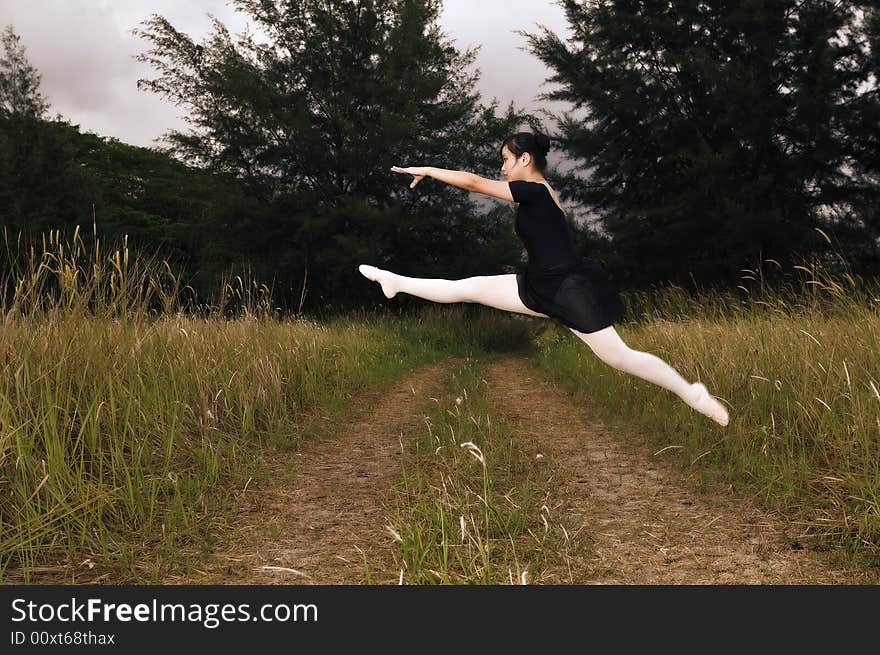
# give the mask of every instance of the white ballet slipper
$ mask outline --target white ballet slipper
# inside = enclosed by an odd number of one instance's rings
[[[369,280],[379,282],[382,288],[383,294],[389,299],[394,297],[398,291],[394,283],[394,274],[392,273],[367,264],[362,264],[358,266],[358,271]]]
[[[691,385],[698,391],[697,399],[692,406],[698,411],[715,421],[723,427],[727,425],[729,421],[729,416],[727,411],[723,404],[710,394],[704,384],[696,382]]]

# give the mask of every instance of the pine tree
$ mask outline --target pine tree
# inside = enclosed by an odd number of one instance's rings
[[[485,108],[473,88],[478,74],[467,72],[477,50],[458,51],[438,28],[440,0],[236,0],[235,6],[249,15],[269,41],[247,32],[235,42],[223,24],[215,20],[213,34],[200,44],[175,29],[165,18],[154,14],[136,33],[154,44],[142,57],[161,73],[158,78],[139,80],[139,87],[158,93],[189,110],[190,131],[166,133],[167,150],[184,161],[246,180],[256,193],[276,204],[278,220],[256,225],[244,216],[238,226],[226,226],[259,257],[283,261],[284,276],[303,278],[307,269],[312,290],[338,300],[351,291],[356,264],[364,261],[416,275],[454,275],[486,269],[494,264],[478,257],[479,248],[498,231],[499,215],[478,213],[466,192],[434,181],[409,191],[407,180],[389,170],[392,165],[427,165],[466,169],[497,177],[499,143],[506,133],[532,117],[510,109],[499,118],[493,105]]]
[[[15,33],[12,25],[7,25],[0,38],[3,50],[0,60],[0,115],[18,115],[41,119],[49,107],[44,98],[38,91],[41,75],[30,65],[25,56],[25,47],[20,44],[20,37]]]
[[[880,82],[880,9],[875,0],[858,0],[852,4],[852,11],[857,15],[862,29],[853,37],[862,53],[861,62],[863,76],[868,82],[864,83],[860,94],[851,100],[848,106],[847,145],[851,153],[852,168],[858,183],[850,200],[853,212],[841,212],[841,226],[838,231],[845,227],[849,233],[847,255],[861,270],[880,272],[880,254],[877,249],[880,242]]]
[[[559,118],[560,140],[589,177],[579,173],[565,179],[565,191],[598,213],[601,225],[613,240],[613,265],[621,280],[640,285],[658,281],[736,282],[743,268],[771,258],[784,263],[823,244],[816,227],[831,233],[839,223],[846,238],[861,242],[867,237],[862,218],[852,212],[852,202],[864,197],[864,167],[870,157],[856,157],[861,138],[877,126],[853,121],[852,107],[859,102],[858,86],[867,80],[867,59],[852,3],[821,0],[561,0],[574,38],[567,44],[548,30],[528,36],[531,50],[554,71],[550,79],[561,86],[543,97],[572,103],[574,109]],[[865,101],[862,119],[875,115],[876,105]]]

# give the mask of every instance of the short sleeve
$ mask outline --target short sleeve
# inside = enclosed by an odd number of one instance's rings
[[[538,202],[541,199],[542,189],[538,187],[546,188],[543,184],[519,180],[514,180],[508,182],[512,197],[515,203],[530,204]]]

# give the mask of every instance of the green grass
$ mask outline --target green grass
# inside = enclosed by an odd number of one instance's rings
[[[330,436],[343,422],[349,398],[365,389],[380,389],[412,367],[450,355],[470,355],[486,347],[513,348],[528,341],[526,327],[499,315],[477,315],[468,307],[429,307],[421,316],[382,318],[365,313],[321,324],[302,318],[277,319],[271,315],[262,287],[239,280],[238,287],[228,286],[216,305],[185,312],[179,286],[161,265],[132,256],[123,247],[102,258],[97,247],[87,251],[76,234],[72,245],[53,233],[44,242],[44,253],[15,268],[14,293],[4,296],[0,367],[0,580],[47,580],[71,580],[94,564],[113,582],[155,582],[198,561],[217,538],[222,514],[235,511],[232,492],[260,473],[258,462],[265,449],[295,449],[303,439]],[[162,311],[152,311],[150,302],[160,297]]]
[[[545,566],[568,556],[569,535],[551,512],[559,503],[545,467],[534,465],[537,445],[513,434],[486,396],[483,363],[472,359],[456,370],[444,389],[425,405],[425,429],[403,443],[405,451],[395,501],[391,508],[394,518],[388,527],[389,541],[393,541],[397,570],[384,573],[384,579],[378,579],[377,565],[367,566],[371,574],[367,581],[395,581],[407,584],[519,584],[537,579]]]
[[[698,379],[727,404],[732,418],[724,429],[694,411],[668,391],[603,365],[578,338],[559,330],[550,330],[533,360],[564,385],[576,399],[617,430],[623,440],[634,433],[646,438],[659,459],[675,462],[709,484],[727,483],[759,497],[766,507],[781,511],[824,546],[841,549],[853,558],[880,565],[880,343],[880,291],[876,281],[861,281],[845,272],[834,277],[815,262],[796,269],[794,278],[776,290],[745,285],[760,278],[748,273],[743,286],[725,293],[707,292],[692,299],[676,287],[629,299],[632,308],[639,306],[642,320],[617,327],[622,337],[630,347],[659,355],[689,380]]]
[[[452,355],[472,358],[430,409],[428,430],[413,440],[402,471],[395,551],[405,582],[510,583],[527,571],[533,580],[566,543],[560,530],[544,531],[541,508],[549,499],[538,470],[486,400],[480,385],[481,360],[504,351],[527,354],[565,385],[576,399],[626,439],[648,439],[657,457],[676,463],[707,484],[729,483],[781,511],[829,547],[876,565],[880,556],[880,293],[877,282],[859,280],[837,262],[832,270],[813,261],[786,273],[783,283],[770,287],[760,271],[744,271],[742,286],[691,296],[674,285],[625,296],[630,320],[617,328],[630,346],[660,355],[689,379],[699,379],[731,406],[731,424],[723,430],[663,389],[607,367],[568,331],[554,323],[470,305],[429,305],[412,316],[382,316],[364,312],[320,323],[300,317],[276,317],[266,286],[236,277],[207,305],[197,306],[166,265],[128,252],[124,244],[108,253],[54,233],[13,261],[4,289],[0,364],[0,581],[73,581],[102,572],[104,582],[159,582],[170,572],[188,570],[223,534],[224,521],[235,513],[234,492],[260,473],[261,454],[296,448],[303,439],[328,438],[345,422],[350,398],[361,390],[380,389],[416,366]],[[387,575],[364,564],[369,577]]]

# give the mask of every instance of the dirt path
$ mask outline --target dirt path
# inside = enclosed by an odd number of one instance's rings
[[[813,552],[791,524],[760,509],[752,501],[727,494],[704,496],[689,492],[682,474],[644,450],[625,443],[625,436],[612,435],[577,408],[568,394],[521,358],[508,358],[492,363],[487,372],[488,392],[495,408],[505,416],[517,434],[537,438],[544,459],[535,460],[556,468],[552,479],[562,487],[568,523],[575,528],[571,539],[589,540],[585,554],[570,562],[574,583],[679,584],[717,583],[764,584],[859,583],[857,575],[831,563],[823,553]],[[544,579],[535,582],[569,583],[568,569],[545,571]]]
[[[727,494],[696,495],[682,473],[621,435],[612,435],[575,404],[565,391],[521,357],[510,357],[489,364],[485,375],[492,406],[526,442],[534,440],[541,455],[535,465],[548,466],[552,482],[563,489],[563,507],[553,509],[564,521],[574,545],[572,558],[544,571],[537,583],[699,584],[704,583],[859,583],[858,575],[834,564],[826,554],[813,551],[792,524],[759,508],[752,500]],[[297,451],[266,464],[271,472],[268,485],[251,485],[242,495],[234,539],[185,578],[164,580],[164,584],[359,584],[365,581],[364,561],[388,569],[391,564],[391,544],[382,507],[400,472],[400,442],[424,427],[417,407],[443,384],[459,360],[448,359],[408,373],[385,391],[357,398],[353,421],[336,437],[306,443]]]
[[[237,518],[235,538],[222,551],[212,553],[206,563],[184,578],[164,580],[164,584],[362,584],[365,580],[364,561],[389,563],[391,538],[387,530],[382,505],[400,472],[400,440],[424,425],[416,408],[442,385],[458,360],[448,359],[416,369],[395,382],[389,389],[353,400],[359,404],[353,422],[336,437],[308,442],[298,450],[265,465],[271,470],[270,483],[261,488],[251,484],[241,496],[241,510]]]

